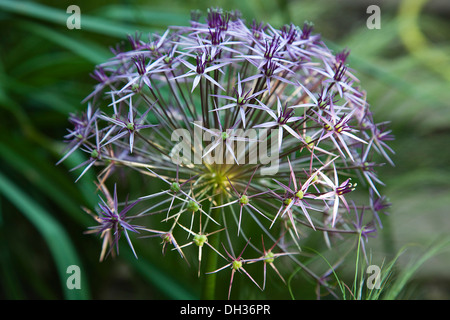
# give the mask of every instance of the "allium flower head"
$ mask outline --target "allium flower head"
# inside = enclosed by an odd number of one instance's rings
[[[139,232],[140,241],[161,236],[164,253],[171,246],[185,260],[198,265],[198,274],[215,282],[215,272],[230,266],[232,278],[243,274],[263,290],[266,285],[266,264],[271,265],[283,281],[282,270],[273,265],[275,257],[298,265],[301,245],[311,233],[323,233],[325,243],[330,245],[329,236],[336,233],[366,237],[375,233],[375,223],[368,230],[360,219],[379,219],[382,182],[375,170],[385,160],[392,164],[388,142],[392,137],[385,128],[386,122],[377,123],[353,70],[347,63],[350,50],[334,53],[323,43],[310,22],[299,27],[292,24],[276,28],[268,24],[256,22],[246,23],[238,12],[228,12],[213,7],[203,19],[198,12],[193,13],[190,26],[170,26],[164,33],[142,36],[138,33],[128,37],[128,48],[113,51],[114,56],[96,67],[92,77],[98,82],[87,98],[87,111],[79,117],[72,115],[69,120],[74,125],[67,136],[68,150],[62,162],[76,150],[84,151],[88,157],[82,173],[100,167],[97,183],[104,189],[111,188],[115,175],[113,206],[100,202],[100,226],[94,228],[101,233],[111,229],[115,247],[122,232],[133,250],[130,239]],[[140,182],[139,206],[129,205],[119,212],[117,190],[134,182],[120,183],[130,171],[141,173],[144,180]],[[264,272],[264,284],[258,284],[258,277],[250,275],[243,264],[259,265]],[[214,264],[219,254],[229,262],[224,268]],[[234,255],[233,248],[245,248],[245,259]],[[145,221],[145,226],[137,227],[133,220]],[[305,270],[313,279],[320,280],[311,270]],[[129,210],[142,210],[125,218]],[[189,251],[196,245],[199,253]],[[213,250],[202,250],[205,244]],[[264,248],[264,240],[270,249]]]

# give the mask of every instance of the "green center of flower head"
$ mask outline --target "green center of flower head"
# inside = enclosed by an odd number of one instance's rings
[[[310,136],[305,136],[304,139],[305,143],[310,147],[311,147],[315,144],[312,142],[312,137]]]
[[[83,135],[79,133],[75,135],[76,138],[80,140],[84,139],[83,138]]]
[[[206,177],[209,178],[209,183],[215,188],[224,192],[228,192],[225,190],[227,190],[229,185],[226,174],[223,174],[221,166],[212,166],[210,167],[211,173]]]
[[[232,265],[232,269],[237,270],[241,268],[243,264],[241,260],[233,260]]]
[[[175,193],[180,191],[181,188],[178,182],[173,182],[171,185],[170,189]]]
[[[192,200],[191,199],[188,203],[187,208],[188,212],[189,211],[195,212],[198,211],[200,207],[198,203]]]
[[[134,92],[140,91],[139,90],[139,86],[140,88],[139,84],[135,83],[131,86],[131,90]]]
[[[128,130],[133,131],[135,130],[135,127],[133,123],[128,123],[126,127],[127,127]]]
[[[221,137],[224,141],[225,140],[228,138],[229,138],[229,134],[225,132],[222,132]]]
[[[265,260],[264,261],[268,263],[273,263],[275,259],[275,256],[273,252],[269,251],[264,257]]]
[[[288,198],[284,200],[284,204],[287,206],[293,201],[292,198]]]
[[[315,174],[313,178],[312,177],[312,181],[313,183],[319,180],[318,174]]]
[[[163,242],[166,243],[170,243],[172,239],[171,234],[169,233],[165,233],[167,234],[162,235]]]
[[[198,247],[202,247],[207,240],[207,239],[206,235],[195,235],[193,241]]]
[[[90,153],[91,158],[95,159],[98,158],[99,154],[97,150],[95,148],[93,151],[92,149],[91,155]]]
[[[299,190],[295,195],[297,198],[301,200],[301,198],[302,200],[304,196],[304,192],[301,190]]]
[[[168,64],[172,63],[172,58],[170,56],[166,56],[164,59],[164,61],[167,65]]]
[[[242,195],[239,199],[239,203],[243,205],[247,205],[249,203],[249,199],[247,195]]]

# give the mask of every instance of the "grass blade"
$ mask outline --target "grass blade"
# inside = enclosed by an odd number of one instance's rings
[[[70,15],[63,10],[53,8],[32,2],[22,1],[2,0],[0,3],[0,8],[4,11],[50,22],[55,23],[62,26],[66,26],[66,22]],[[123,38],[128,34],[134,33],[136,29],[132,27],[127,27],[116,21],[112,21],[95,17],[89,16],[81,12],[81,28],[84,30],[115,37]],[[65,5],[62,9],[66,9]]]
[[[19,25],[28,31],[42,37],[59,45],[95,64],[98,64],[102,62],[107,60],[110,56],[109,52],[102,47],[92,42],[85,40],[81,40],[72,38],[67,35],[53,30],[40,24],[24,21]]]
[[[422,265],[428,260],[434,256],[440,253],[445,249],[449,250],[448,249],[450,244],[450,238],[447,237],[442,240],[429,247],[421,257],[414,261],[411,261],[408,266],[405,267],[398,276],[396,280],[390,286],[389,290],[382,299],[389,300],[399,299],[399,296],[403,291],[408,282]]]
[[[66,282],[68,277],[67,268],[71,265],[76,265],[81,267],[81,263],[73,246],[65,231],[58,222],[51,217],[45,210],[1,173],[0,174],[0,193],[20,210],[29,220],[33,224],[43,237],[48,245],[53,256],[61,283],[65,299],[89,299],[90,294],[87,282],[81,276],[81,290],[71,290],[67,287]]]

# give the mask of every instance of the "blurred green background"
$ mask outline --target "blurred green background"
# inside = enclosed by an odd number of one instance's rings
[[[409,246],[398,262],[398,272],[408,268],[409,263],[432,251],[430,246],[449,237],[450,220],[450,2],[446,0],[363,1],[341,0],[215,1],[163,0],[36,1],[0,0],[0,292],[1,299],[162,299],[199,298],[197,276],[185,276],[179,269],[180,258],[174,255],[161,256],[159,246],[148,250],[148,256],[154,254],[157,258],[135,260],[127,248],[122,248],[120,257],[99,263],[100,242],[97,237],[82,234],[94,221],[80,209],[82,205],[94,209],[98,199],[90,175],[74,184],[77,174],[68,171],[83,159],[81,154],[76,154],[60,166],[55,165],[61,156],[63,136],[66,132],[68,113],[86,108],[80,102],[93,89],[94,81],[89,75],[95,66],[111,56],[109,48],[137,30],[144,32],[163,31],[170,25],[188,25],[191,10],[219,6],[227,10],[238,9],[249,23],[254,19],[267,22],[278,28],[287,23],[301,24],[310,20],[328,45],[335,50],[350,48],[349,66],[354,69],[368,95],[377,122],[389,120],[396,139],[390,144],[395,151],[395,167],[385,166],[379,170],[379,176],[387,185],[380,190],[393,202],[388,216],[383,217],[384,228],[379,233],[379,239],[369,241],[375,257],[390,259],[404,246]],[[450,299],[450,250],[445,246],[417,268],[400,298],[411,299]],[[245,298],[291,299],[288,288],[280,283],[269,288],[268,293],[256,296],[235,284]],[[68,290],[66,284],[68,265],[80,265],[82,278],[82,290]],[[313,285],[309,289],[300,275],[294,274],[292,285],[295,298],[314,298]],[[81,10],[81,30],[66,28],[67,6],[77,4]],[[366,23],[370,15],[366,12],[368,5],[378,5],[381,10],[381,29],[368,29]]]

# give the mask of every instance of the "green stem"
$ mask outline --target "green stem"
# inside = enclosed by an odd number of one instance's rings
[[[212,273],[205,276],[203,283],[201,296],[202,300],[214,300],[215,296],[217,273]],[[218,255],[212,252],[208,252],[208,254],[206,257],[206,272],[211,272],[217,269]],[[220,242],[220,237],[221,231],[208,238],[208,242],[215,248],[219,248]],[[214,220],[220,223],[220,213],[223,208],[216,208],[211,210],[210,215]],[[215,197],[215,206],[220,206],[222,203],[222,192]]]
[[[358,271],[359,265],[360,249],[362,232],[363,231],[359,232],[358,243],[356,255],[356,258],[355,273],[353,287],[353,297],[356,301],[357,300],[356,289],[357,291],[358,285],[357,283],[358,279]]]

